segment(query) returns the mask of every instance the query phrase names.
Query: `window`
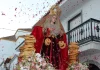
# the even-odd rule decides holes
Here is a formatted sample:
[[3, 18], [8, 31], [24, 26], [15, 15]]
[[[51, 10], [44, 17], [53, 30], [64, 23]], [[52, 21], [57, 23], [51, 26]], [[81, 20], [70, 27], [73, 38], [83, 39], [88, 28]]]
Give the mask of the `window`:
[[82, 23], [82, 13], [81, 12], [75, 16], [68, 21], [68, 31], [74, 28]]

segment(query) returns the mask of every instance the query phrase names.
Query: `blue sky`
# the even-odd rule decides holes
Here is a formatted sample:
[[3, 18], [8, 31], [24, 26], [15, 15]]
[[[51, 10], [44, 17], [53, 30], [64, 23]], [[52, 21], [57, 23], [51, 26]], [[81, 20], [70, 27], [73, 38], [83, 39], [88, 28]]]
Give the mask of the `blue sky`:
[[15, 33], [17, 29], [22, 28], [31, 28], [44, 14], [48, 11], [51, 6], [55, 4], [58, 0], [0, 0], [0, 38], [2, 37], [11, 36], [9, 35], [14, 35], [14, 33]]

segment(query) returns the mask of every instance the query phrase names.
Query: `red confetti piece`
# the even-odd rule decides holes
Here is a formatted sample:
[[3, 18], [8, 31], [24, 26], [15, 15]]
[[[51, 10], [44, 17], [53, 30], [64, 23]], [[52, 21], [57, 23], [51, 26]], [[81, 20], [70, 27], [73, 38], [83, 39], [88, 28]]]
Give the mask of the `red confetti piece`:
[[43, 4], [45, 3], [44, 1]]
[[4, 48], [4, 46], [1, 47]]
[[18, 8], [15, 8], [15, 12], [17, 9]]
[[98, 59], [95, 55], [94, 58], [96, 61]]
[[37, 17], [37, 14], [36, 15]]
[[45, 8], [44, 6], [43, 9]]
[[29, 7], [28, 9], [30, 9]]
[[21, 3], [20, 1], [19, 3]]
[[41, 12], [42, 11], [39, 11], [39, 15]]
[[13, 21], [12, 19], [11, 21]]
[[0, 58], [4, 61], [5, 61], [4, 58]]
[[32, 18], [36, 17], [34, 16], [34, 14]]
[[2, 12], [2, 15], [4, 15], [6, 14]]
[[14, 15], [15, 17], [17, 16], [15, 15]]

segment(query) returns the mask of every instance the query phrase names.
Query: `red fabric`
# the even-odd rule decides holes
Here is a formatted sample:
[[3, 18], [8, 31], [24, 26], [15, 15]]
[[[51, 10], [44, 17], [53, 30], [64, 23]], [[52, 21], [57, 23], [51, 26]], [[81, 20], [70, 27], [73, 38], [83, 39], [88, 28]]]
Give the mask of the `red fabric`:
[[34, 26], [34, 28], [31, 34], [32, 36], [33, 34], [36, 39], [35, 47], [36, 51], [36, 53], [40, 53], [43, 41], [44, 36], [43, 38], [43, 36], [42, 27], [38, 26]]
[[61, 69], [59, 70], [66, 70], [66, 69], [68, 66], [67, 61], [68, 63], [68, 50], [67, 39], [66, 41], [67, 37], [66, 39], [66, 34], [63, 35], [63, 40], [66, 44], [66, 47], [64, 49], [60, 49], [61, 51], [61, 58], [62, 56], [61, 65]]
[[18, 63], [22, 62], [22, 57], [18, 57]]
[[[32, 35], [34, 35], [36, 39], [35, 50], [36, 48], [36, 53], [40, 53], [41, 49], [42, 49], [43, 39], [44, 39], [43, 34], [42, 28], [43, 30], [43, 28], [39, 26], [35, 26], [31, 34]], [[66, 36], [66, 34], [64, 34], [63, 37], [63, 41], [66, 42], [66, 47], [64, 49], [60, 49], [61, 53], [61, 62], [60, 69], [58, 70], [66, 70], [67, 66], [68, 66], [66, 62], [68, 61], [68, 47], [66, 39], [67, 39]]]

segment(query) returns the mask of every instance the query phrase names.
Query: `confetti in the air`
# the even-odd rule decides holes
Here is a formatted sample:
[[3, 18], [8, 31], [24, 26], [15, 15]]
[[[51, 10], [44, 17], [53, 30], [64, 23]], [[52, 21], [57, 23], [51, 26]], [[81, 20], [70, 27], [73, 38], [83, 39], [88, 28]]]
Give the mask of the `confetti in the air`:
[[[3, 36], [0, 36], [1, 37], [6, 37], [7, 35], [9, 36], [11, 35], [9, 34], [14, 35], [17, 29], [20, 28], [31, 28], [39, 19], [40, 21], [41, 16], [42, 18], [44, 14], [45, 15], [51, 6], [55, 4], [57, 1], [57, 0], [54, 1], [50, 0], [51, 1], [47, 0], [35, 0], [37, 1], [31, 0], [10, 0], [6, 1], [8, 0], [2, 0], [4, 1], [0, 2], [0, 23], [3, 25], [0, 25], [1, 28], [2, 26], [2, 30], [9, 29], [8, 31], [3, 31], [1, 32]], [[1, 62], [7, 58], [8, 57], [15, 54], [16, 50], [15, 49], [16, 45], [14, 45], [10, 42], [9, 44], [9, 42], [5, 42], [5, 43], [0, 41], [0, 46], [1, 46], [0, 53], [0, 62]], [[2, 42], [3, 44], [2, 46], [1, 44]], [[19, 42], [18, 42], [19, 44], [21, 43]]]
[[1, 15], [6, 15], [3, 11]]

